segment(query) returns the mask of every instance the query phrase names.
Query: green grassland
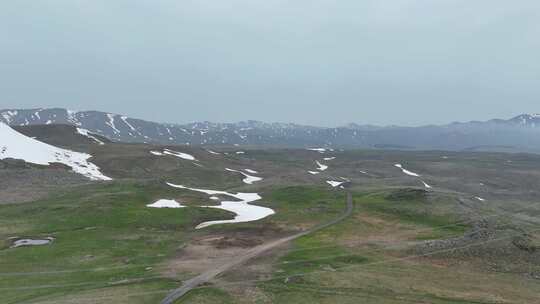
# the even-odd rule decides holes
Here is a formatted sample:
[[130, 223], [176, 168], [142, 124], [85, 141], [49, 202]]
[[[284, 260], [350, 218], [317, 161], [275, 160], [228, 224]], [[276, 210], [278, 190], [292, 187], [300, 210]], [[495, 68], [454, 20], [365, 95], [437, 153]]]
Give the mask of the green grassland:
[[[98, 291], [114, 295], [136, 287], [137, 293], [163, 291], [154, 295], [133, 298], [129, 303], [153, 303], [163, 292], [180, 284], [180, 280], [190, 277], [191, 273], [170, 277], [162, 276], [164, 262], [174, 256], [176, 251], [194, 236], [219, 232], [224, 233], [242, 230], [249, 231], [255, 229], [276, 229], [285, 235], [297, 229], [324, 222], [336, 216], [343, 208], [343, 194], [323, 188], [305, 186], [266, 190], [264, 203], [277, 211], [276, 216], [258, 222], [215, 226], [199, 231], [193, 230], [197, 224], [204, 221], [233, 217], [228, 212], [207, 208], [195, 208], [199, 205], [211, 203], [204, 196], [190, 191], [171, 188], [160, 182], [140, 181], [117, 181], [83, 186], [36, 202], [21, 204], [0, 205], [0, 222], [2, 227], [7, 227], [0, 236], [5, 242], [0, 248], [0, 285], [3, 303], [32, 302], [37, 299], [42, 302], [48, 299], [61, 302], [63, 298], [82, 299], [93, 296]], [[37, 238], [53, 236], [55, 240], [52, 245], [14, 248], [9, 248], [8, 238], [13, 236]], [[163, 197], [178, 199], [192, 207], [177, 209], [157, 209], [145, 208], [146, 204]], [[298, 227], [286, 227], [286, 223], [296, 223]]]
[[[103, 146], [86, 147], [106, 174], [115, 177], [114, 182], [77, 184], [62, 188], [39, 200], [24, 203], [0, 205], [0, 303], [158, 303], [168, 291], [197, 273], [167, 273], [167, 263], [177, 258], [182, 249], [198, 238], [220, 236], [255, 235], [263, 241], [289, 235], [329, 221], [339, 216], [345, 209], [345, 191], [330, 188], [324, 181], [344, 176], [353, 180], [354, 213], [343, 222], [299, 239], [224, 275], [208, 286], [192, 291], [178, 303], [537, 303], [540, 292], [538, 280], [519, 271], [489, 270], [481, 254], [406, 259], [422, 242], [458, 238], [473, 229], [471, 218], [493, 215], [501, 211], [506, 222], [519, 223], [521, 219], [527, 220], [526, 229], [538, 227], [535, 198], [540, 188], [540, 163], [536, 156], [483, 153], [448, 153], [448, 159], [442, 159], [443, 152], [353, 151], [335, 152], [336, 159], [327, 163], [331, 168], [317, 176], [306, 174], [322, 156], [311, 151], [293, 150], [248, 150], [244, 156], [232, 155], [211, 155], [202, 149], [183, 147], [176, 149], [196, 156], [200, 164], [171, 157], [155, 157], [148, 152], [159, 148], [146, 145], [108, 144]], [[166, 181], [200, 188], [261, 193], [263, 199], [255, 204], [272, 208], [277, 213], [260, 221], [230, 225], [218, 225], [199, 230], [193, 228], [202, 221], [231, 218], [232, 213], [198, 206], [215, 204], [205, 194], [168, 187]], [[538, 251], [515, 253], [507, 241], [501, 259], [522, 261], [532, 274], [538, 271]], [[11, 237], [51, 237], [56, 238], [51, 245], [9, 249]], [[243, 185], [239, 175], [224, 171], [224, 167], [256, 169], [265, 180], [255, 185]], [[435, 189], [422, 192], [418, 180], [404, 175], [392, 165], [399, 162], [418, 173]], [[178, 209], [152, 209], [144, 206], [160, 198], [177, 199], [189, 207]], [[514, 218], [511, 211], [524, 206], [532, 209]], [[486, 197], [488, 202], [474, 201], [476, 195]], [[531, 233], [532, 242], [539, 243], [538, 233]]]
[[[353, 216], [341, 223], [295, 241], [285, 253], [276, 253], [274, 257], [257, 260], [254, 264], [268, 264], [270, 270], [264, 275], [267, 279], [242, 282], [243, 274], [232, 273], [216, 283], [216, 287], [228, 292], [235, 297], [234, 303], [251, 303], [244, 291], [238, 291], [237, 282], [251, 293], [260, 293], [261, 303], [453, 303], [498, 303], [506, 301], [513, 303], [535, 303], [540, 287], [535, 281], [515, 273], [492, 273], [477, 267], [477, 261], [461, 260], [457, 264], [437, 257], [409, 258], [411, 245], [427, 239], [447, 239], [460, 236], [471, 227], [453, 213], [450, 198], [442, 195], [433, 197], [394, 199], [395, 190], [355, 194], [355, 210]], [[199, 297], [183, 303], [202, 303], [200, 290]]]
[[[121, 182], [93, 185], [81, 187], [75, 191], [41, 201], [25, 204], [5, 205], [0, 207], [0, 221], [2, 226], [10, 227], [8, 232], [0, 236], [4, 240], [13, 236], [38, 238], [51, 236], [56, 239], [52, 245], [9, 249], [7, 240], [0, 251], [0, 264], [2, 297], [6, 303], [14, 303], [40, 296], [60, 295], [67, 292], [107, 287], [112, 284], [120, 284], [124, 281], [131, 280], [155, 281], [163, 283], [157, 285], [174, 286], [172, 280], [160, 278], [153, 268], [166, 258], [172, 255], [177, 247], [194, 233], [193, 228], [199, 222], [231, 216], [226, 212], [207, 208], [151, 209], [143, 206], [164, 195], [175, 197], [173, 191], [156, 184]], [[22, 286], [45, 286], [47, 285], [70, 285], [62, 288], [40, 288], [24, 290], [17, 290]], [[23, 275], [27, 272], [45, 274]]]

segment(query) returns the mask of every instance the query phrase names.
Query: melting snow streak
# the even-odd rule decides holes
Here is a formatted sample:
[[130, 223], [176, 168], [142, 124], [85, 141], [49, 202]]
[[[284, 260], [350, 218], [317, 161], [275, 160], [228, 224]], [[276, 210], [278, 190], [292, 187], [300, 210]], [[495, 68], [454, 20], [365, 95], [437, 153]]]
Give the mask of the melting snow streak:
[[319, 161], [316, 161], [317, 166], [318, 166], [317, 170], [322, 171], [324, 171], [328, 169], [328, 166], [326, 165], [321, 164]]
[[404, 174], [416, 177], [420, 177], [421, 175], [418, 174], [407, 170], [403, 168], [404, 167], [400, 164], [395, 164], [395, 167], [400, 168]]
[[227, 168], [225, 170], [230, 172], [234, 172], [242, 174], [245, 178], [243, 180], [244, 183], [248, 184], [252, 184], [256, 182], [260, 181], [264, 178], [249, 175], [241, 171]]
[[104, 145], [105, 143], [100, 140], [96, 137], [91, 134], [88, 130], [80, 128], [76, 128], [77, 132], [82, 135], [87, 137], [93, 140], [100, 145]]
[[192, 191], [201, 192], [216, 198], [215, 195], [223, 195], [235, 198], [239, 201], [221, 201], [220, 206], [205, 206], [209, 208], [215, 208], [225, 210], [236, 214], [233, 220], [223, 220], [204, 222], [198, 225], [195, 229], [199, 229], [213, 225], [219, 224], [234, 223], [247, 222], [259, 220], [275, 213], [272, 209], [249, 204], [262, 198], [256, 193], [230, 193], [223, 191], [209, 190], [203, 189], [191, 188], [180, 185], [176, 185], [171, 183], [166, 183], [171, 187], [190, 190]]

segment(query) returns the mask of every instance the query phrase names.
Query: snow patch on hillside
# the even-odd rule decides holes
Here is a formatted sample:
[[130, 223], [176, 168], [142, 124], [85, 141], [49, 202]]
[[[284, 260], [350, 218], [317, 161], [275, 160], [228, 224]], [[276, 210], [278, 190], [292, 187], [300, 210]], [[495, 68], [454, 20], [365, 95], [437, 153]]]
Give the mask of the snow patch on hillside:
[[416, 177], [420, 177], [421, 175], [418, 174], [411, 171], [407, 170], [400, 164], [395, 164], [394, 166], [401, 169], [403, 173], [407, 175]]
[[216, 198], [215, 195], [223, 195], [235, 198], [239, 201], [221, 201], [220, 206], [205, 206], [205, 207], [225, 210], [236, 214], [235, 218], [231, 220], [221, 220], [204, 222], [196, 226], [196, 229], [199, 229], [218, 224], [237, 223], [254, 221], [262, 219], [275, 213], [272, 209], [249, 204], [263, 198], [258, 193], [236, 193], [236, 194], [223, 191], [212, 190], [192, 188], [187, 187], [170, 183], [166, 183], [171, 187], [205, 193]]
[[165, 154], [171, 155], [174, 156], [187, 160], [195, 161], [196, 159], [195, 157], [189, 154], [172, 150], [168, 149], [166, 149], [162, 152]]
[[421, 181], [426, 189], [430, 189], [433, 187], [422, 180]]
[[8, 111], [2, 112], [2, 116], [7, 123], [10, 124], [12, 121], [14, 116], [18, 115], [18, 111], [14, 110], [16, 111]]
[[120, 130], [118, 129], [117, 128], [115, 124], [115, 115], [113, 114], [107, 113], [106, 115], [108, 119], [109, 120], [105, 123], [114, 131], [115, 134], [120, 134]]
[[174, 156], [183, 159], [193, 161], [197, 161], [197, 159], [193, 156], [189, 154], [172, 150], [168, 149], [164, 149], [163, 152], [153, 150], [149, 152], [153, 155], [159, 156], [168, 155]]
[[325, 182], [329, 183], [328, 184], [335, 188], [336, 187], [340, 186], [345, 182], [335, 181], [330, 180]]
[[319, 161], [316, 161], [317, 166], [318, 166], [317, 170], [322, 171], [324, 171], [328, 169], [328, 166], [320, 163]]
[[[143, 134], [142, 134], [130, 123], [128, 121], [129, 118], [126, 116], [121, 116], [120, 118], [124, 123], [130, 130], [141, 136], [143, 136]], [[134, 136], [133, 135], [130, 131], [130, 135]], [[170, 135], [170, 132], [169, 133]]]
[[242, 174], [245, 178], [243, 180], [244, 183], [248, 184], [252, 184], [259, 181], [263, 180], [263, 178], [249, 175], [239, 170], [229, 169], [231, 168], [225, 168], [226, 171], [238, 173]]
[[78, 134], [80, 134], [90, 139], [91, 139], [100, 145], [105, 145], [105, 143], [97, 138], [98, 137], [93, 136], [88, 130], [81, 128], [76, 128]]
[[93, 157], [89, 154], [71, 151], [66, 149], [59, 148], [36, 140], [26, 136], [14, 130], [10, 127], [0, 122], [0, 160], [8, 158], [21, 159], [29, 163], [41, 165], [49, 165], [53, 163], [61, 163], [71, 167], [74, 172], [85, 176], [93, 180], [111, 180], [111, 178], [106, 176], [101, 173], [99, 167], [87, 160]]
[[215, 155], [220, 155], [220, 153], [210, 150], [205, 150], [209, 153]]
[[181, 208], [186, 207], [174, 200], [162, 199], [159, 200], [151, 204], [146, 205], [147, 207], [156, 208]]

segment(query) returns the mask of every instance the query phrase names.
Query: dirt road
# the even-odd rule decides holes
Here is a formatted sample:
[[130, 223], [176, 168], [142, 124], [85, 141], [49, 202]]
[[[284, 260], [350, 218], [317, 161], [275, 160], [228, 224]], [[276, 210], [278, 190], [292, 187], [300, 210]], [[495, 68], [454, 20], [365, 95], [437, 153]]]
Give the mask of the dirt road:
[[161, 304], [172, 304], [194, 288], [211, 280], [220, 274], [225, 272], [254, 258], [269, 250], [306, 235], [319, 231], [342, 221], [351, 215], [353, 210], [353, 202], [351, 193], [347, 191], [346, 209], [342, 215], [331, 221], [294, 235], [263, 244], [252, 249], [243, 255], [236, 257], [230, 261], [220, 266], [202, 273], [199, 275], [189, 280], [185, 281], [182, 286], [168, 294], [165, 299], [162, 300]]

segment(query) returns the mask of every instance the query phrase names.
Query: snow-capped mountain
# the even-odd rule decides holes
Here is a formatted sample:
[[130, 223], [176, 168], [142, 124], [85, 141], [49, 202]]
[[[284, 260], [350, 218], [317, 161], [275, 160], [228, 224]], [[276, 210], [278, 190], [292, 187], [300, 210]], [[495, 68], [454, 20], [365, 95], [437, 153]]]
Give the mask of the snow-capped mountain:
[[9, 159], [14, 159], [23, 160], [29, 163], [40, 165], [48, 166], [55, 163], [60, 163], [72, 168], [74, 172], [85, 176], [93, 180], [109, 180], [112, 179], [102, 174], [96, 165], [88, 161], [91, 155], [84, 153], [76, 152], [56, 147], [36, 140], [16, 131], [9, 126], [0, 122], [0, 160]]
[[114, 141], [190, 145], [232, 145], [303, 148], [309, 147], [363, 148], [424, 150], [428, 149], [447, 150], [473, 150], [540, 152], [540, 115], [524, 114], [508, 120], [497, 119], [481, 122], [452, 123], [447, 125], [414, 127], [401, 127], [397, 126], [383, 127], [353, 124], [335, 128], [326, 128], [284, 123], [268, 123], [257, 121], [247, 121], [232, 123], [197, 122], [183, 125], [151, 122], [122, 115], [93, 111], [76, 112], [63, 109], [48, 109], [0, 110], [0, 121], [13, 126], [48, 124], [69, 124], [75, 126], [84, 132], [90, 132]]
[[522, 114], [510, 120], [512, 123], [519, 124], [519, 125], [533, 128], [540, 127], [540, 114]]
[[127, 142], [141, 142], [167, 144], [216, 145], [229, 145], [236, 144], [249, 145], [280, 144], [283, 138], [303, 136], [306, 131], [308, 135], [312, 132], [324, 129], [312, 127], [306, 127], [293, 124], [273, 123], [266, 123], [255, 121], [248, 121], [231, 124], [225, 123], [199, 122], [181, 125], [151, 122], [115, 114], [93, 111], [87, 111], [79, 112], [55, 108], [53, 109], [42, 109], [6, 110], [0, 111], [0, 121], [13, 126], [18, 126], [60, 124], [69, 124], [98, 135], [104, 136], [112, 140]]

